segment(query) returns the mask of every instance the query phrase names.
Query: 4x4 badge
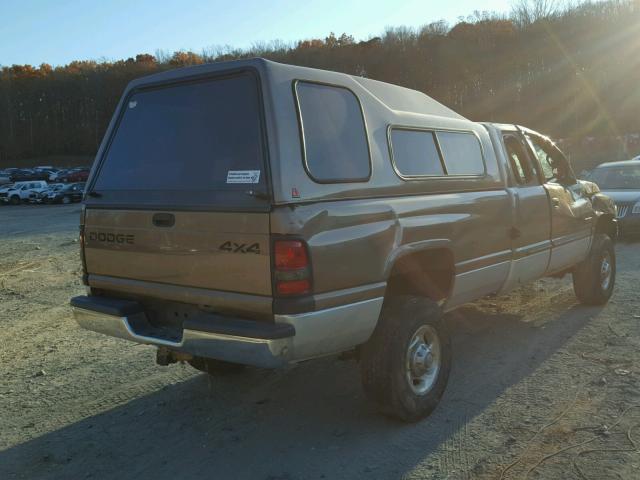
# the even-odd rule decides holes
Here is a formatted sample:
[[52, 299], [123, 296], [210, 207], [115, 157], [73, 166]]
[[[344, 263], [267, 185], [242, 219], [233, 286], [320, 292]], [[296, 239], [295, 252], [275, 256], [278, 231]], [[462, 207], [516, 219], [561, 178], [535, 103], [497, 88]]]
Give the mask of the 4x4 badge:
[[232, 253], [248, 253], [261, 254], [259, 243], [247, 244], [241, 244], [229, 241], [225, 241], [219, 248], [220, 250]]

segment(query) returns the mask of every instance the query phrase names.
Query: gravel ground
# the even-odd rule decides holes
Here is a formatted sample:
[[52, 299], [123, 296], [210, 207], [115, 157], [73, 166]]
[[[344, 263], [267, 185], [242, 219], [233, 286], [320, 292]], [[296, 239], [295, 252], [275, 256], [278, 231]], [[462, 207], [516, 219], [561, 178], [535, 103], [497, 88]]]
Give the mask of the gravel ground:
[[261, 479], [265, 480], [391, 478], [424, 479], [640, 479], [640, 243], [620, 243], [617, 247], [619, 271], [615, 296], [605, 308], [589, 308], [577, 305], [569, 279], [546, 279], [504, 297], [485, 299], [449, 314], [455, 357], [449, 388], [433, 416], [415, 425], [405, 425], [381, 416], [363, 396], [354, 359], [327, 358], [304, 363], [279, 372], [251, 369], [237, 377], [211, 378], [185, 365], [155, 366], [154, 349], [80, 330], [71, 319], [68, 298], [82, 292], [77, 241], [78, 206], [0, 207], [0, 479], [163, 478]]

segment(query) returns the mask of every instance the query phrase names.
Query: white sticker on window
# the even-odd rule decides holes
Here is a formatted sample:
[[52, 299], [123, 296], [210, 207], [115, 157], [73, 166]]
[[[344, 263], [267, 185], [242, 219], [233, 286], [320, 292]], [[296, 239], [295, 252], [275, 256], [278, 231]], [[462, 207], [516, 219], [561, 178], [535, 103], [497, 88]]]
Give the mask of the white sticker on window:
[[231, 170], [228, 171], [226, 183], [229, 184], [255, 184], [259, 183], [259, 181], [261, 170]]

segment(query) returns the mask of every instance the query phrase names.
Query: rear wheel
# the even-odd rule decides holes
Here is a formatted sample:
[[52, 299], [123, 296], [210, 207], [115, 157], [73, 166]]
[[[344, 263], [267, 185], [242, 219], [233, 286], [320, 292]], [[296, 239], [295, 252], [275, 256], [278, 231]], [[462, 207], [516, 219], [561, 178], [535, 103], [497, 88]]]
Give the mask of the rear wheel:
[[606, 234], [597, 234], [594, 238], [592, 248], [588, 257], [579, 265], [575, 269], [573, 273], [573, 285], [576, 296], [581, 303], [589, 305], [603, 305], [608, 301], [612, 294], [615, 283], [616, 271], [616, 259], [614, 246], [612, 241]]
[[443, 322], [442, 311], [436, 303], [426, 298], [403, 296], [385, 301], [378, 324], [370, 340], [361, 349], [361, 373], [364, 390], [370, 398], [380, 405], [385, 412], [404, 421], [415, 422], [429, 415], [436, 407], [445, 389], [448, 380], [451, 364], [451, 351], [450, 340]]
[[187, 362], [196, 369], [211, 375], [221, 375], [236, 374], [240, 373], [245, 369], [245, 365], [228, 362], [219, 360], [200, 357], [195, 357]]

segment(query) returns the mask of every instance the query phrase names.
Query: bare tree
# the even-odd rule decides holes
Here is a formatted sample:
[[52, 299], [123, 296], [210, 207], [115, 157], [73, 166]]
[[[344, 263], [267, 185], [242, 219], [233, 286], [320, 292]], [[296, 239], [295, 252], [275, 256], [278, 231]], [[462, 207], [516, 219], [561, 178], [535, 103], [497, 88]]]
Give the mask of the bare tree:
[[522, 27], [530, 25], [539, 20], [552, 18], [558, 15], [563, 9], [565, 3], [561, 0], [515, 0], [512, 5], [512, 10], [511, 17], [515, 23]]

